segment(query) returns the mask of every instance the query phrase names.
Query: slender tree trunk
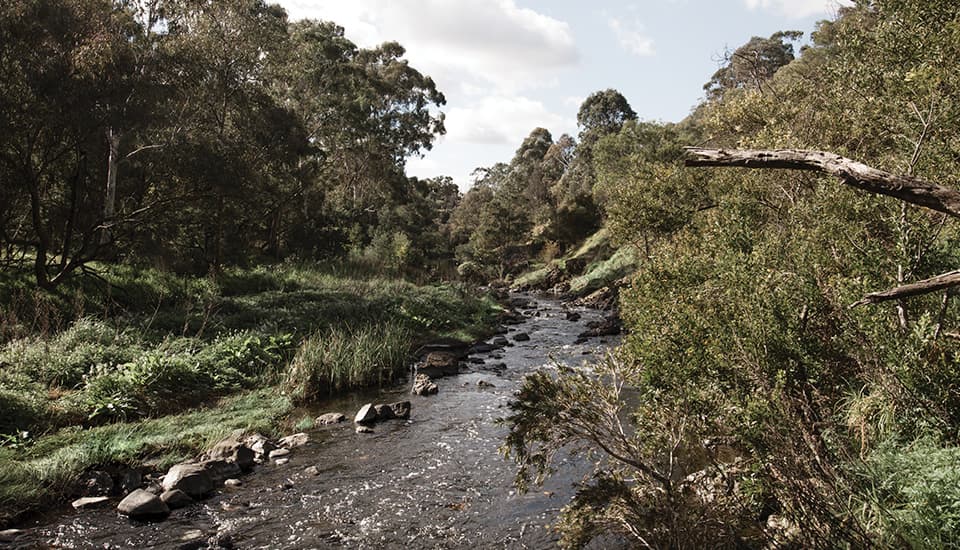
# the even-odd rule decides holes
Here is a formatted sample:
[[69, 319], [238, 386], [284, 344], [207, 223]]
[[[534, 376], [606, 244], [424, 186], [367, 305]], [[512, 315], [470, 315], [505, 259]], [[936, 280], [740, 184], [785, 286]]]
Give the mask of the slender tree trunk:
[[[107, 179], [105, 193], [103, 212], [104, 223], [110, 223], [114, 219], [116, 211], [115, 205], [116, 199], [116, 192], [119, 164], [119, 146], [121, 135], [111, 127], [107, 130], [106, 135], [109, 148]], [[106, 246], [112, 239], [111, 230], [105, 227], [101, 232], [99, 243]]]
[[31, 216], [37, 238], [34, 271], [37, 284], [42, 288], [50, 289], [51, 285], [47, 268], [47, 257], [50, 245], [50, 239], [49, 234], [44, 225], [41, 206], [41, 200], [39, 186], [36, 176], [31, 173], [27, 175], [27, 185], [29, 189], [31, 204]]

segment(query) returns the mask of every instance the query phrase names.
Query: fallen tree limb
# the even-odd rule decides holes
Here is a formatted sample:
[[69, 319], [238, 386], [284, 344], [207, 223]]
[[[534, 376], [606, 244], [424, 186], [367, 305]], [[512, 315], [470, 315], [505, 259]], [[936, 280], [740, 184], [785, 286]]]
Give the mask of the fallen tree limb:
[[909, 176], [897, 175], [870, 167], [862, 163], [829, 152], [791, 149], [783, 150], [734, 150], [685, 147], [688, 157], [685, 164], [692, 167], [741, 167], [759, 169], [787, 169], [817, 171], [838, 177], [847, 185], [872, 193], [885, 195], [960, 218], [960, 191]]
[[864, 298], [849, 307], [853, 308], [868, 304], [872, 304], [927, 294], [960, 286], [960, 270], [956, 270], [914, 283], [899, 286], [885, 291], [867, 294]]

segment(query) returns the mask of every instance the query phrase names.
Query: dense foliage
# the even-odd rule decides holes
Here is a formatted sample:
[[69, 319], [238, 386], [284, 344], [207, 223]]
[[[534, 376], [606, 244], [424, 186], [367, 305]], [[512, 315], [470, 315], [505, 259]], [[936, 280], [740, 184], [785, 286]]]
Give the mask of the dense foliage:
[[358, 49], [333, 23], [312, 21], [289, 22], [283, 9], [259, 0], [190, 1], [180, 0], [23, 0], [0, 5], [0, 244], [0, 260], [7, 266], [31, 262], [38, 286], [51, 288], [94, 259], [126, 259], [195, 272], [218, 271], [221, 267], [287, 257], [330, 258], [350, 252], [383, 256], [388, 264], [400, 266], [446, 253], [440, 236], [441, 220], [457, 190], [448, 180], [416, 181], [404, 176], [405, 159], [431, 147], [434, 138], [445, 130], [439, 109], [446, 101], [431, 80], [406, 63], [402, 46], [389, 42], [372, 49]]
[[[539, 374], [528, 379], [507, 421], [513, 427], [506, 448], [521, 464], [520, 482], [548, 474], [552, 457], [563, 449], [593, 449], [600, 458], [593, 476], [565, 511], [560, 524], [566, 545], [578, 546], [613, 528], [647, 547], [954, 547], [958, 545], [956, 477], [960, 423], [960, 379], [957, 366], [960, 310], [952, 291], [871, 306], [849, 307], [867, 293], [930, 277], [960, 267], [957, 226], [943, 215], [891, 199], [867, 195], [829, 177], [800, 172], [683, 168], [681, 145], [696, 143], [729, 148], [801, 148], [833, 151], [879, 168], [955, 187], [960, 173], [960, 80], [954, 66], [960, 52], [960, 6], [950, 1], [873, 0], [840, 10], [837, 20], [820, 22], [811, 43], [794, 60], [792, 31], [750, 41], [707, 83], [708, 99], [679, 125], [630, 123], [599, 141], [594, 154], [595, 191], [614, 236], [645, 250], [643, 263], [621, 296], [621, 310], [630, 332], [621, 350], [593, 373]], [[744, 62], [751, 51], [763, 70]]]

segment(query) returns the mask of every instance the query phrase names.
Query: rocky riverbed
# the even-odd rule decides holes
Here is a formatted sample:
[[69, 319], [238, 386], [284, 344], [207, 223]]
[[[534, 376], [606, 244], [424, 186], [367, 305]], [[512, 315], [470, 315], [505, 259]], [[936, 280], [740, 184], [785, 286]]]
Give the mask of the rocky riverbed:
[[[411, 394], [412, 379], [406, 385], [329, 402], [309, 413], [323, 419], [284, 456], [264, 461], [232, 483], [218, 487], [210, 497], [172, 511], [161, 521], [140, 521], [118, 514], [115, 505], [78, 510], [48, 524], [26, 528], [4, 547], [118, 548], [554, 548], [556, 538], [547, 527], [572, 494], [576, 483], [587, 471], [587, 465], [565, 461], [546, 486], [519, 496], [513, 488], [514, 465], [497, 454], [507, 430], [496, 423], [526, 373], [558, 364], [581, 365], [617, 341], [602, 312], [581, 308], [567, 309], [559, 301], [522, 296], [513, 298], [519, 314], [512, 325], [459, 361], [453, 370], [438, 359], [418, 365], [429, 373], [437, 393]], [[395, 414], [359, 424], [352, 422], [365, 404], [395, 404], [410, 401], [409, 417]], [[344, 413], [346, 422], [339, 419], [326, 413]], [[364, 414], [375, 414], [374, 406]]]

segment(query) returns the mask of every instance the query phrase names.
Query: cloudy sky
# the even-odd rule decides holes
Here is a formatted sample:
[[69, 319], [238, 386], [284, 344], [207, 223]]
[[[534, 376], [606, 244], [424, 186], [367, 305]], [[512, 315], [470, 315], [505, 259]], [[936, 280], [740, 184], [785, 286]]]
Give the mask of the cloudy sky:
[[447, 132], [424, 157], [408, 160], [408, 174], [423, 177], [451, 175], [462, 188], [468, 187], [473, 168], [509, 160], [526, 135], [536, 127], [545, 127], [557, 138], [563, 133], [577, 134], [576, 112], [583, 99], [592, 92], [613, 87], [625, 95], [642, 120], [680, 121], [702, 96], [702, 85], [709, 80], [725, 50], [734, 49], [754, 36], [767, 36], [779, 30], [801, 30], [809, 35], [818, 20], [831, 17], [845, 0], [309, 0], [275, 0], [285, 7], [292, 18], [333, 20], [345, 28], [346, 36], [364, 48], [392, 39], [402, 44], [412, 65], [433, 78], [448, 100], [445, 107]]

